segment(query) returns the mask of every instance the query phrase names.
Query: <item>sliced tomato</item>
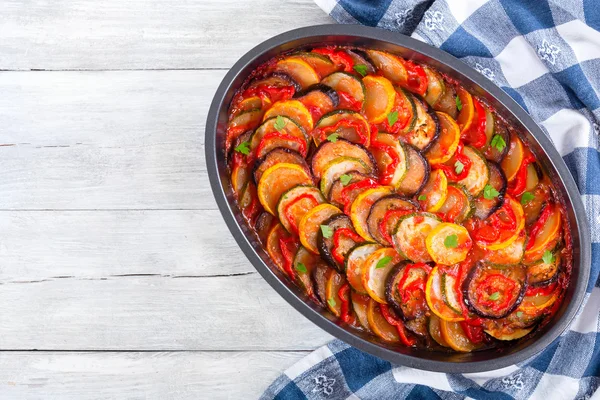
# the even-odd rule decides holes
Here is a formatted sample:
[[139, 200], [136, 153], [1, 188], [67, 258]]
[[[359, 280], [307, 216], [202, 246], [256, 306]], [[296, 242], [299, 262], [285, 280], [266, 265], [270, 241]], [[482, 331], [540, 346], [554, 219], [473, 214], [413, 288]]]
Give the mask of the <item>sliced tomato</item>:
[[404, 65], [406, 69], [407, 73], [407, 81], [402, 85], [409, 90], [420, 95], [420, 96], [424, 96], [427, 90], [428, 86], [428, 77], [423, 67], [422, 66], [411, 61], [404, 61]]

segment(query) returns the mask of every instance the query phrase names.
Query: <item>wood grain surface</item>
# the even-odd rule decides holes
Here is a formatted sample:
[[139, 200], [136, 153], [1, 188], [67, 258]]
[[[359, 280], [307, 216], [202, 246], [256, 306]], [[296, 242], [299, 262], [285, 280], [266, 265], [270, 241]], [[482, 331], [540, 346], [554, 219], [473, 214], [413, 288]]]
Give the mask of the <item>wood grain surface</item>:
[[311, 0], [131, 0], [4, 1], [0, 2], [0, 223], [0, 399], [256, 399], [273, 379], [301, 357], [332, 338], [285, 303], [258, 275], [233, 240], [218, 211], [209, 187], [204, 156], [204, 127], [210, 100], [227, 69], [243, 54], [267, 38], [294, 28], [332, 22]]

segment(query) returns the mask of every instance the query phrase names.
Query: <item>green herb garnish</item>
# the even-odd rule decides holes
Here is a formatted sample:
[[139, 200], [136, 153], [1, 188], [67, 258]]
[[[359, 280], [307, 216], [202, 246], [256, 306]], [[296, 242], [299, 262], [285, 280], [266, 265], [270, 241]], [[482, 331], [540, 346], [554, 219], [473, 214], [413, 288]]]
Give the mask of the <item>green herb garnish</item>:
[[444, 244], [446, 248], [454, 248], [458, 247], [458, 236], [455, 234], [447, 236], [444, 240]]
[[339, 136], [339, 134], [338, 133], [334, 133], [327, 136], [327, 140], [333, 143], [336, 143]]
[[455, 98], [455, 102], [458, 110], [461, 111], [462, 109], [462, 103], [460, 99], [457, 94], [457, 96]]
[[276, 119], [276, 123], [275, 121], [274, 127], [277, 131], [281, 132], [285, 127], [286, 126], [286, 122], [282, 116], [277, 116]]
[[363, 77], [367, 75], [367, 66], [362, 64], [358, 64], [354, 66], [353, 69], [357, 72]]
[[528, 203], [535, 198], [535, 197], [536, 196], [529, 192], [524, 192], [521, 198], [521, 204], [524, 205]]
[[483, 194], [485, 199], [491, 200], [499, 196], [499, 192], [492, 186], [488, 184], [487, 184], [484, 189], [484, 194]]
[[331, 307], [335, 307], [336, 305], [336, 300], [335, 302], [334, 298], [329, 298], [327, 301]]
[[248, 155], [250, 152], [250, 142], [246, 141], [241, 143], [234, 149], [234, 150], [245, 155]]
[[398, 111], [391, 111], [387, 116], [388, 123], [391, 128], [397, 121], [398, 119]]
[[464, 169], [464, 164], [461, 162], [460, 161], [456, 161], [454, 165], [455, 167], [455, 172], [458, 174], [462, 173]]
[[543, 255], [542, 258], [543, 262], [547, 264], [553, 263], [555, 259], [554, 256], [552, 252], [548, 250], [546, 250]]
[[377, 262], [376, 267], [376, 269], [383, 268], [389, 264], [393, 257], [389, 256], [385, 256]]
[[307, 268], [306, 267], [303, 263], [299, 262], [298, 262], [295, 267], [295, 269], [299, 272], [305, 273], [307, 272]]
[[329, 226], [325, 225], [320, 225], [320, 228], [324, 238], [331, 238], [333, 234], [333, 231]]
[[497, 149], [498, 151], [502, 152], [506, 146], [506, 143], [503, 137], [499, 135], [495, 134], [497, 135], [494, 135], [491, 141], [491, 146]]
[[517, 317], [520, 318], [523, 316], [523, 312], [522, 311], [518, 311], [516, 314]]
[[352, 176], [348, 174], [342, 174], [339, 178], [343, 186], [344, 186], [348, 185], [351, 180], [352, 180]]
[[427, 200], [427, 196], [425, 195], [420, 195], [419, 197], [418, 195], [418, 200], [420, 201], [424, 201]]
[[500, 294], [499, 292], [496, 292], [492, 293], [489, 297], [489, 299], [494, 301], [499, 299], [500, 298]]

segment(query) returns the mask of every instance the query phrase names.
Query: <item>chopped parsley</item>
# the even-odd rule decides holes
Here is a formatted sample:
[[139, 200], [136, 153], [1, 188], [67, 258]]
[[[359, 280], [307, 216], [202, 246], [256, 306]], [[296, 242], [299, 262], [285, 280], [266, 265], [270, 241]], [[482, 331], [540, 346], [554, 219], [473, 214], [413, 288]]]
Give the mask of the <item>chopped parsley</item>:
[[524, 205], [528, 203], [535, 198], [535, 197], [536, 196], [529, 192], [524, 192], [521, 198], [521, 204]]
[[425, 201], [427, 200], [427, 196], [425, 195], [420, 195], [419, 197], [418, 195], [418, 200], [421, 201]]
[[458, 236], [455, 234], [454, 234], [447, 236], [444, 240], [444, 244], [446, 248], [454, 248], [458, 247]]
[[307, 268], [306, 267], [303, 263], [299, 262], [298, 262], [295, 267], [295, 269], [299, 272], [305, 273], [307, 272]]
[[543, 255], [542, 258], [543, 262], [547, 264], [553, 263], [555, 259], [554, 256], [552, 252], [548, 250], [546, 250]]
[[250, 153], [250, 142], [248, 141], [247, 141], [240, 143], [234, 150], [242, 154], [247, 155]]
[[462, 162], [458, 161], [456, 161], [454, 165], [455, 169], [455, 172], [458, 174], [462, 173], [464, 169], [464, 164]]
[[339, 178], [343, 186], [347, 186], [350, 182], [352, 180], [352, 176], [348, 174], [342, 174]]
[[336, 305], [336, 300], [335, 302], [334, 298], [329, 298], [327, 301], [331, 307], [335, 307]]
[[461, 111], [462, 109], [462, 103], [458, 95], [455, 98], [455, 102], [458, 110]]
[[398, 111], [391, 111], [387, 116], [388, 123], [391, 128], [397, 121], [398, 119]]
[[277, 116], [276, 119], [276, 123], [275, 121], [274, 127], [277, 131], [281, 132], [285, 127], [286, 126], [286, 122], [282, 116]]
[[389, 264], [393, 257], [389, 256], [385, 256], [377, 262], [376, 267], [376, 269], [383, 268]]
[[363, 77], [367, 75], [367, 66], [362, 64], [358, 64], [353, 67], [353, 69]]
[[334, 133], [327, 136], [327, 140], [333, 143], [336, 143], [339, 136], [339, 134], [338, 133]]
[[523, 312], [522, 311], [518, 311], [516, 314], [517, 317], [520, 318], [523, 316]]
[[324, 238], [331, 238], [333, 234], [333, 231], [329, 226], [325, 225], [320, 225], [320, 228]]
[[497, 134], [495, 135], [494, 135], [491, 141], [491, 146], [495, 148], [499, 151], [502, 152], [506, 146], [506, 143], [503, 137]]
[[492, 186], [488, 184], [487, 184], [484, 189], [484, 193], [483, 194], [485, 199], [491, 200], [499, 196], [499, 192]]
[[499, 292], [496, 292], [492, 293], [489, 297], [489, 299], [494, 301], [499, 299], [500, 298], [500, 294]]

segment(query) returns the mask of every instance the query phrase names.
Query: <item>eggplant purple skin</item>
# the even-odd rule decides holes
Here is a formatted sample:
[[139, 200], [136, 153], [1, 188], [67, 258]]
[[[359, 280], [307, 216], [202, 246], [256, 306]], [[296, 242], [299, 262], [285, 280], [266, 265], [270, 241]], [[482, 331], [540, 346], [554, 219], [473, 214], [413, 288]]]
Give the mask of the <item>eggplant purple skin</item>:
[[299, 91], [294, 94], [293, 98], [299, 98], [304, 96], [308, 94], [313, 91], [319, 91], [327, 95], [332, 102], [334, 108], [339, 105], [339, 96], [337, 92], [332, 88], [324, 84], [317, 83], [303, 90]]
[[[317, 245], [319, 252], [321, 256], [328, 264], [341, 273], [345, 273], [345, 266], [337, 263], [332, 254], [332, 248], [328, 245], [328, 241], [323, 236], [322, 230], [319, 230], [317, 234]], [[322, 223], [324, 225], [329, 226], [337, 221], [344, 220], [352, 227], [352, 223], [350, 219], [347, 215], [343, 213], [339, 213], [332, 216]], [[335, 232], [336, 229], [331, 228]], [[331, 243], [331, 247], [334, 245]]]
[[227, 163], [229, 164], [232, 162], [235, 151], [235, 148], [243, 142], [248, 141], [248, 140], [251, 136], [253, 134], [254, 130], [248, 130], [237, 137], [234, 141], [226, 156]]
[[315, 295], [314, 297], [317, 302], [320, 306], [325, 307], [326, 303], [326, 289], [325, 287], [327, 276], [326, 277], [329, 267], [323, 264], [318, 264], [312, 272], [311, 276], [313, 283], [313, 291]]
[[398, 275], [402, 272], [405, 266], [411, 262], [407, 260], [404, 260], [395, 265], [390, 272], [387, 279], [386, 284], [385, 297], [388, 303], [395, 312], [402, 320], [407, 321], [409, 320], [402, 309], [401, 304], [394, 296], [395, 283], [397, 280]]
[[[372, 214], [377, 204], [387, 199], [393, 198], [396, 199], [407, 202], [413, 206], [416, 211], [419, 207], [418, 203], [413, 200], [415, 199], [407, 198], [399, 194], [393, 194], [387, 195], [379, 199], [373, 203], [369, 211], [367, 219], [367, 225], [369, 232], [373, 238], [377, 240], [379, 235], [377, 232], [375, 234], [371, 229], [371, 225], [369, 222]], [[381, 244], [385, 246], [390, 246], [393, 244], [388, 243], [384, 243], [377, 241]]]
[[403, 143], [403, 144], [406, 148], [410, 148], [409, 152], [410, 151], [414, 151], [421, 160], [421, 161], [425, 166], [425, 173], [422, 181], [420, 186], [419, 187], [414, 193], [410, 194], [411, 198], [416, 196], [422, 191], [426, 184], [429, 178], [429, 176], [431, 172], [431, 168], [429, 163], [424, 156], [418, 149], [411, 145], [407, 143]]
[[[496, 204], [488, 210], [487, 214], [479, 216], [480, 219], [484, 220], [488, 218], [495, 212], [501, 208], [504, 203], [508, 183], [505, 175], [503, 171], [500, 166], [496, 163], [488, 160], [487, 162], [489, 167], [497, 169], [502, 181], [502, 185], [500, 190], [498, 190], [499, 194], [496, 198]], [[475, 204], [475, 216], [478, 212], [477, 207]]]
[[[378, 168], [377, 163], [372, 153], [364, 146], [360, 144], [352, 142], [346, 139], [342, 138], [337, 138], [337, 142], [342, 141], [346, 142], [363, 150], [371, 162], [371, 165], [373, 168], [371, 175], [375, 177], [378, 176]], [[316, 154], [329, 143], [329, 146], [334, 142], [323, 141], [316, 149], [310, 158], [310, 169], [314, 176], [313, 159]]]
[[301, 154], [295, 151], [288, 148], [282, 147], [276, 147], [260, 158], [255, 161], [252, 170], [252, 178], [255, 184], [258, 185], [257, 171], [261, 164], [266, 161], [271, 154], [275, 154], [276, 151], [283, 151], [291, 156], [292, 156], [302, 163], [301, 165], [309, 171], [309, 167], [304, 158]]
[[296, 92], [301, 91], [302, 89], [301, 85], [296, 81], [289, 75], [283, 72], [273, 72], [262, 77], [258, 77], [254, 79], [250, 82], [248, 86], [251, 87], [255, 82], [266, 79], [270, 77], [277, 77], [285, 80], [289, 82], [291, 84], [290, 85], [294, 86]]
[[526, 273], [525, 271], [525, 280], [521, 284], [521, 289], [513, 305], [512, 305], [500, 315], [491, 315], [482, 310], [478, 309], [475, 304], [471, 301], [469, 287], [471, 282], [475, 277], [478, 270], [485, 268], [485, 264], [480, 262], [470, 270], [465, 280], [462, 285], [463, 296], [463, 300], [468, 309], [475, 314], [483, 318], [496, 319], [504, 318], [513, 312], [521, 303], [524, 297], [528, 285]]
[[433, 120], [435, 124], [436, 128], [435, 132], [431, 141], [422, 149], [418, 151], [422, 154], [426, 154], [428, 150], [432, 147], [434, 143], [438, 141], [441, 135], [440, 124], [439, 119], [434, 109], [419, 95], [411, 92], [412, 96], [418, 101], [425, 107], [427, 113]]
[[552, 284], [557, 281], [561, 271], [563, 268], [564, 264], [564, 260], [561, 259], [560, 264], [556, 270], [555, 274], [551, 277], [550, 278], [543, 281], [535, 282], [529, 282], [528, 280], [528, 285], [532, 287], [541, 287], [546, 286]]
[[358, 49], [348, 49], [344, 51], [349, 54], [356, 64], [360, 63], [361, 64], [367, 66], [367, 73], [375, 73], [376, 70], [372, 62], [365, 51]]

